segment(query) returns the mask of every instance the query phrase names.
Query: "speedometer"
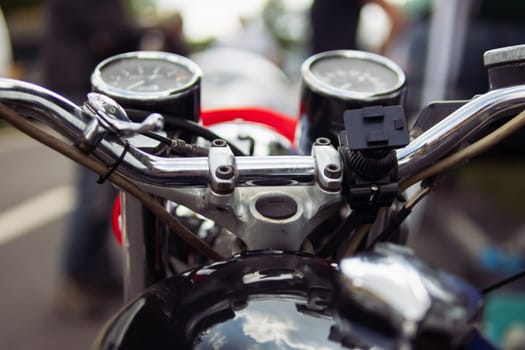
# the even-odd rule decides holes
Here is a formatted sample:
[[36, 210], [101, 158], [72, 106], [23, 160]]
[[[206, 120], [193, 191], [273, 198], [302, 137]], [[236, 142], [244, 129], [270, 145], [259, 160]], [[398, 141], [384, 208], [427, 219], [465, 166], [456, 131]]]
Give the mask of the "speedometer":
[[93, 89], [98, 92], [103, 93], [111, 97], [127, 108], [150, 109], [171, 114], [183, 114], [186, 119], [196, 119], [199, 110], [200, 98], [200, 83], [202, 75], [200, 68], [192, 61], [182, 56], [170, 53], [153, 51], [137, 51], [113, 56], [100, 63], [95, 69], [91, 78]]
[[335, 145], [339, 142], [337, 136], [342, 127], [344, 111], [369, 106], [378, 105], [382, 106], [398, 104], [402, 103], [406, 84], [406, 76], [399, 66], [385, 57], [367, 52], [350, 50], [335, 50], [321, 53], [310, 57], [303, 63], [301, 71], [303, 80], [301, 103], [300, 138], [301, 148], [304, 152], [308, 152], [313, 141], [319, 137], [329, 137]]
[[101, 79], [109, 85], [111, 89], [115, 90], [119, 89], [124, 94], [132, 95], [137, 98], [137, 94], [143, 94], [142, 98], [162, 98], [187, 87], [191, 82], [194, 77], [193, 73], [186, 67], [172, 62], [155, 59], [144, 60], [137, 58], [131, 58], [127, 60], [118, 61], [107, 67], [100, 74]]

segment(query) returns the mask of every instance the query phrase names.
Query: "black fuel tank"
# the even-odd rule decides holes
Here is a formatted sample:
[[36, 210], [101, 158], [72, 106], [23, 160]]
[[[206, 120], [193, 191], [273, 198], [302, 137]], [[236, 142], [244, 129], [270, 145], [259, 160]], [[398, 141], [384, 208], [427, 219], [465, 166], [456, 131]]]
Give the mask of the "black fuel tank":
[[325, 260], [303, 255], [289, 254], [277, 251], [264, 251], [239, 255], [229, 261], [212, 264], [166, 280], [148, 289], [144, 294], [128, 305], [103, 329], [94, 348], [107, 349], [303, 349], [342, 349], [331, 308], [337, 268]]

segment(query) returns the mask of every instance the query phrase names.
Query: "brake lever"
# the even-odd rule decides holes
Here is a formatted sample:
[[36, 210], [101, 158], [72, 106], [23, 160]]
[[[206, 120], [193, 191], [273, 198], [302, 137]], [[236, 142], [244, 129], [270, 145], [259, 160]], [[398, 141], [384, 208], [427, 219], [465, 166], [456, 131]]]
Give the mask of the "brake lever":
[[126, 112], [115, 100], [103, 94], [91, 92], [87, 95], [88, 99], [84, 104], [84, 108], [96, 116], [102, 126], [109, 131], [118, 135], [127, 137], [136, 135], [140, 133], [150, 132], [154, 132], [162, 130], [164, 126], [164, 120], [163, 116], [157, 113], [153, 113], [147, 116], [142, 122], [138, 123], [131, 121]]

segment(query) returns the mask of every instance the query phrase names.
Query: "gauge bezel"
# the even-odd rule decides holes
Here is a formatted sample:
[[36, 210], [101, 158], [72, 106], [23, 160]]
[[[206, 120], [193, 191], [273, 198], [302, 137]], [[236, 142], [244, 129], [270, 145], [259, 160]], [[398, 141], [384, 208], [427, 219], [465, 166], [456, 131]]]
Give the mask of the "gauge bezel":
[[[400, 90], [406, 85], [406, 75], [400, 67], [388, 58], [373, 53], [353, 50], [332, 50], [313, 55], [304, 61], [301, 67], [301, 71], [304, 83], [312, 90], [325, 95], [340, 98], [346, 100], [352, 100], [371, 101], [386, 98], [392, 95], [398, 94]], [[321, 80], [313, 73], [312, 66], [321, 60], [328, 58], [338, 58], [338, 57], [369, 61], [380, 65], [388, 69], [393, 72], [397, 79], [396, 83], [390, 89], [379, 92], [362, 92], [352, 91], [335, 87]]]
[[[163, 102], [175, 98], [188, 92], [198, 87], [202, 77], [202, 72], [199, 66], [191, 60], [185, 57], [172, 53], [157, 51], [133, 51], [109, 57], [97, 65], [91, 77], [91, 84], [96, 91], [103, 93], [115, 98], [127, 100], [150, 102]], [[102, 73], [104, 69], [110, 65], [130, 58], [142, 60], [160, 60], [185, 67], [192, 75], [191, 79], [181, 87], [152, 92], [139, 92], [118, 88], [107, 82], [102, 77]]]

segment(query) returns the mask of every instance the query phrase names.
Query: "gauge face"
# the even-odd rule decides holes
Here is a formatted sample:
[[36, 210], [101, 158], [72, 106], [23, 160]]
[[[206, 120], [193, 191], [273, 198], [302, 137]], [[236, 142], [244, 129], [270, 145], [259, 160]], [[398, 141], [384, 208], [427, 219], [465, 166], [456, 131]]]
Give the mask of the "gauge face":
[[349, 91], [353, 91], [361, 93], [372, 93], [377, 94], [390, 91], [397, 84], [398, 78], [396, 74], [387, 68], [376, 63], [363, 60], [340, 57], [335, 57], [316, 62], [311, 69], [315, 76], [321, 81], [336, 88]]
[[173, 54], [158, 52], [135, 52], [111, 57], [103, 62], [96, 68], [92, 78], [92, 83], [95, 89], [113, 97], [140, 100], [166, 99], [191, 89], [200, 82], [201, 73], [197, 65], [184, 57]]
[[132, 59], [118, 61], [108, 66], [101, 74], [102, 79], [108, 84], [117, 88], [128, 91], [151, 93], [177, 90], [186, 86], [191, 80], [192, 74], [186, 67], [157, 59], [142, 60], [137, 58], [130, 58]]
[[365, 52], [349, 51], [332, 51], [313, 56], [303, 64], [303, 77], [306, 83], [314, 90], [345, 99], [365, 99], [392, 93], [401, 88], [405, 82], [405, 76], [401, 69], [391, 61], [383, 57]]

